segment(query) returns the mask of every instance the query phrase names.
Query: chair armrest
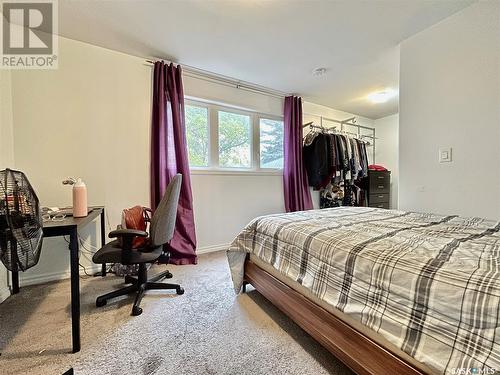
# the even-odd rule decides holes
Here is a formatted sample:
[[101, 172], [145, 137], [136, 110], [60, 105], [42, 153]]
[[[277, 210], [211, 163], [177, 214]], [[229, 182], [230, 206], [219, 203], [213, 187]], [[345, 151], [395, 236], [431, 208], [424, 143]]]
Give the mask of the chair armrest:
[[132, 229], [119, 229], [112, 231], [108, 234], [109, 238], [124, 237], [130, 237], [128, 238], [135, 237], [147, 237], [148, 233], [144, 231]]
[[114, 238], [119, 237], [119, 245], [122, 250], [121, 259], [123, 264], [130, 264], [130, 261], [133, 250], [132, 245], [133, 245], [133, 241], [135, 237], [148, 237], [148, 233], [144, 231], [140, 230], [132, 229], [117, 229], [109, 233], [109, 238]]

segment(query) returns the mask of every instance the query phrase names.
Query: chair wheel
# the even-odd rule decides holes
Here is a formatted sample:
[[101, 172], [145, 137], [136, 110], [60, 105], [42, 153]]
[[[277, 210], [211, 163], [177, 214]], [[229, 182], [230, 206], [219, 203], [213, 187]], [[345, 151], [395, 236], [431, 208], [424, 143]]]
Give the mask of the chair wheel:
[[179, 296], [180, 295], [184, 294], [184, 289], [182, 287], [178, 287], [176, 290], [176, 292]]
[[135, 316], [141, 315], [143, 311], [143, 309], [137, 306], [133, 306], [132, 311], [132, 315]]
[[172, 273], [171, 273], [168, 271], [167, 271], [164, 277], [167, 278], [172, 278], [173, 277]]
[[101, 307], [106, 305], [107, 303], [108, 302], [104, 299], [101, 299], [97, 298], [96, 301], [96, 307]]

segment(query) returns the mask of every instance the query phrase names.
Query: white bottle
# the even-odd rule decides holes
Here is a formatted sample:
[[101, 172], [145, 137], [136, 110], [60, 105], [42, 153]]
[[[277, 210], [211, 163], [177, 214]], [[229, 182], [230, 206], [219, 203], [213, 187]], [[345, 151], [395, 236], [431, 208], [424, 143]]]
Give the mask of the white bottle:
[[87, 198], [87, 191], [85, 183], [79, 177], [76, 182], [73, 186], [72, 192], [73, 198], [73, 217], [84, 217], [88, 215]]

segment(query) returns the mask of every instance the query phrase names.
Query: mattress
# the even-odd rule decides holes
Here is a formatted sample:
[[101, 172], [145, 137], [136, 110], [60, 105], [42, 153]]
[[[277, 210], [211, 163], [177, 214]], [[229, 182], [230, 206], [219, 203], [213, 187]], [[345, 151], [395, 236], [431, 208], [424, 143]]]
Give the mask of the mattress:
[[359, 322], [348, 315], [341, 312], [333, 306], [318, 298], [307, 289], [292, 279], [285, 276], [269, 264], [263, 261], [255, 255], [250, 254], [250, 260], [255, 264], [291, 288], [300, 293], [315, 303], [343, 321], [375, 342], [389, 351], [398, 355], [398, 356], [422, 371], [423, 373], [432, 374], [434, 371], [403, 352], [398, 348], [382, 336], [364, 326]]
[[436, 373], [491, 373], [500, 368], [500, 338], [499, 317], [500, 295], [500, 223], [482, 219], [368, 208], [341, 207], [337, 208], [265, 216], [254, 219], [234, 240], [228, 252], [228, 258], [235, 287], [238, 292], [242, 282], [244, 261], [247, 254], [270, 266], [280, 275], [308, 291], [311, 296], [347, 316], [365, 329], [382, 338], [399, 350]]

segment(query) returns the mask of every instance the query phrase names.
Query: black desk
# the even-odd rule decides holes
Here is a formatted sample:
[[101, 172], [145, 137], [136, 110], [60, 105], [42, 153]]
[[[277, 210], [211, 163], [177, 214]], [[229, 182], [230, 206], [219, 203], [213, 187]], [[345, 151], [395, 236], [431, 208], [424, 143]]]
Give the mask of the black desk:
[[[78, 230], [84, 227], [100, 216], [101, 234], [101, 245], [104, 246], [105, 242], [105, 220], [104, 207], [91, 207], [92, 211], [86, 217], [80, 218], [68, 217], [61, 221], [45, 221], [43, 224], [43, 231], [44, 237], [69, 236], [71, 287], [71, 304], [72, 326], [72, 348], [73, 353], [80, 351], [80, 298], [79, 275], [79, 251]], [[12, 289], [14, 294], [19, 293], [19, 277], [18, 272], [12, 272]], [[106, 265], [102, 264], [101, 276], [106, 276]]]

